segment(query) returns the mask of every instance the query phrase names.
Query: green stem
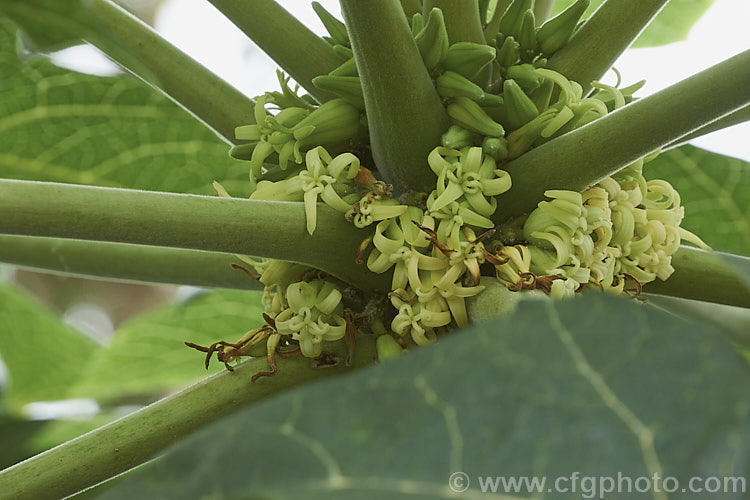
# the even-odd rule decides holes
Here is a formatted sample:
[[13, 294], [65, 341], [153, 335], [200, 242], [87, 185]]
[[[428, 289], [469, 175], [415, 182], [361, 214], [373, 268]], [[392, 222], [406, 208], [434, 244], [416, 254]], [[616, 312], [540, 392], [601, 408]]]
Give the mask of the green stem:
[[[123, 48], [142, 64], [135, 66], [127, 67], [145, 81], [161, 90], [180, 104], [224, 138], [229, 143], [237, 143], [234, 133], [235, 126], [254, 123], [254, 102], [232, 86], [168, 42], [147, 25], [109, 0], [91, 0], [91, 8], [95, 16], [108, 32], [109, 38], [106, 43], [99, 43], [95, 37], [91, 42], [115, 59]], [[124, 65], [129, 61], [118, 60]]]
[[325, 75], [340, 65], [343, 61], [326, 41], [319, 37], [273, 0], [210, 0], [210, 2], [240, 29], [312, 96], [322, 102], [332, 99], [334, 95], [318, 90], [312, 83], [312, 79], [320, 75]]
[[434, 174], [430, 171], [426, 160], [430, 151], [439, 144], [441, 136], [449, 126], [447, 115], [422, 60], [398, 0], [365, 1], [353, 0], [341, 0], [341, 6], [348, 29], [364, 93], [373, 156], [378, 169], [399, 193], [409, 188], [419, 191], [430, 191], [434, 185]]
[[535, 0], [534, 7], [534, 12], [536, 24], [537, 26], [541, 26], [545, 21], [549, 19], [554, 4], [554, 0]]
[[722, 304], [741, 307], [750, 308], [750, 289], [738, 271], [736, 267], [750, 268], [750, 258], [716, 252], [710, 252], [683, 246], [673, 255], [672, 264], [675, 269], [674, 274], [666, 281], [658, 280], [644, 285], [643, 291], [649, 293]]
[[423, 3], [423, 14], [426, 18], [430, 11], [434, 8], [438, 8], [442, 10], [449, 39], [451, 44], [459, 42], [471, 42], [481, 44], [485, 43], [479, 11], [479, 6], [477, 1], [473, 0], [468, 1], [464, 0], [425, 0]]
[[667, 150], [675, 148], [687, 143], [694, 139], [719, 130], [750, 121], [750, 104], [720, 119], [708, 124], [689, 134], [671, 143], [663, 149]]
[[304, 205], [298, 202], [277, 202], [162, 193], [26, 181], [0, 180], [0, 233], [33, 236], [54, 237], [172, 247], [250, 255], [303, 263], [320, 269], [363, 289], [388, 288], [388, 276], [374, 274], [355, 262], [358, 246], [368, 233], [357, 229], [345, 221], [342, 214], [320, 204], [317, 208], [317, 229], [312, 237], [306, 231]]
[[405, 16], [410, 21], [415, 14], [422, 12], [422, 4], [421, 0], [400, 0]]
[[554, 54], [549, 60], [547, 68], [557, 71], [582, 85], [585, 95], [591, 88], [590, 83], [601, 78], [619, 57], [637, 38], [642, 31], [664, 6], [669, 0], [606, 0], [600, 7], [573, 36], [567, 45]]
[[262, 378], [251, 384], [251, 375], [267, 368], [266, 359], [255, 359], [244, 362], [232, 372], [223, 372], [107, 425], [40, 454], [0, 472], [0, 499], [35, 500], [62, 498], [83, 490], [146, 462], [160, 453], [168, 446], [203, 426], [250, 404], [313, 380], [350, 372], [354, 369], [371, 364], [374, 357], [374, 343], [370, 337], [360, 337], [357, 341], [352, 367], [340, 365], [324, 369], [312, 369], [308, 359], [299, 357], [291, 359], [277, 358], [278, 372], [275, 376]]
[[513, 178], [513, 187], [499, 198], [499, 208], [495, 220], [501, 223], [509, 217], [531, 212], [544, 197], [544, 192], [549, 189], [562, 189], [582, 191], [638, 159], [750, 103], [750, 88], [746, 85], [750, 78], [750, 49], [648, 97], [636, 101], [604, 117], [542, 145], [503, 166]]
[[[475, 0], [468, 1], [464, 0], [425, 0], [423, 9], [425, 18], [433, 8], [439, 8], [443, 13], [450, 43], [469, 42], [480, 44], [486, 44], [479, 11], [479, 3]], [[492, 69], [490, 64], [472, 80], [483, 89], [489, 86]]]
[[684, 318], [688, 318], [712, 324], [720, 328], [738, 345], [745, 349], [750, 349], [750, 309], [673, 297], [646, 294], [648, 303]]
[[503, 15], [507, 10], [513, 0], [498, 0], [491, 19], [488, 23], [484, 30], [484, 36], [487, 43], [493, 43], [498, 32], [499, 26]]
[[262, 285], [242, 272], [232, 268], [231, 263], [243, 264], [240, 260], [231, 254], [183, 249], [67, 239], [5, 235], [0, 235], [0, 261], [18, 266], [70, 275], [142, 282], [189, 285], [193, 286], [261, 290]]

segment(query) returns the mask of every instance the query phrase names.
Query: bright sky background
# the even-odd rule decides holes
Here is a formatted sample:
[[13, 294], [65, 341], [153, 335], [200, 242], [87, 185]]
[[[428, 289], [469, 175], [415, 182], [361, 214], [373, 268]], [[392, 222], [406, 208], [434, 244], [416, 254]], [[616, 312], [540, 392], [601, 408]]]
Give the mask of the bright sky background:
[[[205, 0], [170, 0], [159, 13], [155, 26], [166, 38], [248, 95], [255, 96], [267, 90], [277, 90], [276, 65]], [[637, 95], [646, 96], [742, 51], [750, 49], [750, 0], [715, 0], [714, 4], [690, 33], [688, 40], [656, 48], [628, 50], [616, 64], [623, 76], [624, 85], [646, 78], [647, 84]], [[693, 142], [697, 146], [750, 161], [750, 122], [705, 136]], [[93, 72], [111, 72], [109, 62], [87, 50], [69, 49], [60, 62]], [[322, 35], [325, 31], [307, 0], [279, 0], [281, 4], [315, 32]], [[319, 0], [322, 5], [341, 18], [337, 0]]]

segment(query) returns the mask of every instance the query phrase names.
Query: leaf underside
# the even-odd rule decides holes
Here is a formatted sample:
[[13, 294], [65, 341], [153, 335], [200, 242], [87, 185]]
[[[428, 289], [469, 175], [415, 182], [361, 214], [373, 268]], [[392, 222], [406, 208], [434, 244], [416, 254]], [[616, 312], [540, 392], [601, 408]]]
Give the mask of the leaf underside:
[[[750, 376], [747, 365], [718, 331], [700, 324], [691, 324], [638, 303], [592, 294], [570, 302], [529, 301], [513, 316], [479, 325], [398, 359], [347, 377], [307, 386], [221, 420], [171, 449], [165, 457], [134, 472], [100, 497], [107, 499], [190, 495], [217, 498], [421, 498], [449, 497], [448, 478], [452, 472], [464, 471], [472, 481], [470, 492], [478, 493], [477, 476], [570, 476], [574, 471], [586, 476], [651, 476], [655, 471], [686, 484], [691, 476], [747, 476], [749, 472], [750, 396], [746, 389]], [[564, 494], [548, 493], [544, 498], [564, 498]], [[679, 492], [669, 498], [688, 498]], [[187, 477], [185, 464], [193, 464]]]

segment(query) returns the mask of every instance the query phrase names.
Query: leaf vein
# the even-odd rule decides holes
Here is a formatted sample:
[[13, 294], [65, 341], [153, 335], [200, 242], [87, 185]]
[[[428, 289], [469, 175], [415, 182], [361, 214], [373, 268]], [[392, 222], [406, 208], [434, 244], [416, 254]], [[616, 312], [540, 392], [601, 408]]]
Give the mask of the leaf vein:
[[[640, 420], [635, 413], [620, 400], [604, 379], [587, 360], [583, 352], [574, 339], [572, 334], [563, 323], [552, 301], [548, 301], [547, 306], [550, 325], [572, 359], [575, 368], [582, 377], [591, 385], [606, 407], [610, 409], [626, 426], [634, 435], [639, 443], [646, 467], [651, 477], [657, 474], [663, 478], [663, 470], [654, 443], [654, 435], [651, 429]], [[653, 494], [655, 499], [666, 500], [668, 497], [662, 488], [655, 488]]]

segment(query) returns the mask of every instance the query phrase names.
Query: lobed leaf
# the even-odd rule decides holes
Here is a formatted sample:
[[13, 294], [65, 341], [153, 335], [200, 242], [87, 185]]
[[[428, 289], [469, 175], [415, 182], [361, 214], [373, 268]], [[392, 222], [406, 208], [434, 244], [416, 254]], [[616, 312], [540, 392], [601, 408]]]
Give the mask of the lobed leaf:
[[6, 22], [0, 22], [0, 160], [0, 177], [177, 192], [215, 194], [211, 184], [217, 179], [234, 195], [248, 195], [247, 168], [244, 163], [232, 159], [227, 155], [228, 146], [192, 117], [158, 92], [129, 76], [96, 77], [58, 68], [41, 56], [21, 57], [15, 30]]

